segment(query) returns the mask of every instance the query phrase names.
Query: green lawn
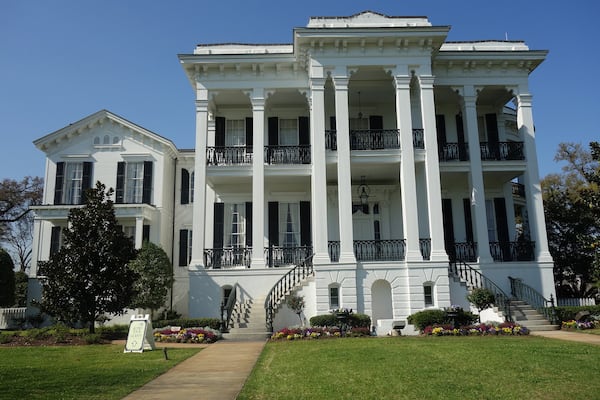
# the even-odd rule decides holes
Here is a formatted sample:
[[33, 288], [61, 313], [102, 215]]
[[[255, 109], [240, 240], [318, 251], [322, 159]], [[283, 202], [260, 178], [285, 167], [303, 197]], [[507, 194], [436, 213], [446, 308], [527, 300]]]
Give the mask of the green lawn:
[[123, 353], [123, 345], [90, 345], [88, 346], [62, 346], [0, 347], [0, 399], [120, 399], [135, 389], [163, 373], [178, 363], [198, 352], [200, 349], [170, 348], [168, 352], [169, 360], [165, 360], [162, 350], [139, 353]]
[[597, 398], [600, 391], [600, 346], [527, 336], [523, 337], [436, 337], [358, 338], [271, 342], [267, 344], [256, 366], [238, 399], [442, 399], [546, 399]]

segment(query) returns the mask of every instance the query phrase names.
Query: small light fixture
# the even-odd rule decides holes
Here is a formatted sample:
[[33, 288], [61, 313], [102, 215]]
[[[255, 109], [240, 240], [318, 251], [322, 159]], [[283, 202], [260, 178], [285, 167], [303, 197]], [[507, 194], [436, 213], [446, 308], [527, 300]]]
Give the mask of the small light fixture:
[[369, 187], [366, 183], [365, 176], [361, 176], [361, 183], [358, 188], [358, 196], [360, 200], [360, 202], [362, 206], [366, 206], [368, 204], [368, 200], [370, 192], [370, 188]]

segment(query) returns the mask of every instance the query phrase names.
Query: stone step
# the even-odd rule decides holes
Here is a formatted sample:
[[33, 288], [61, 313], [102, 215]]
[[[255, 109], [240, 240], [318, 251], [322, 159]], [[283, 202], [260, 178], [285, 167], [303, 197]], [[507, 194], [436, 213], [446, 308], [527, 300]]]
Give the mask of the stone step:
[[540, 331], [550, 331], [559, 330], [561, 326], [557, 325], [553, 325], [549, 323], [545, 325], [540, 325], [522, 324], [520, 325], [524, 326], [529, 329], [529, 331], [533, 332]]
[[268, 339], [271, 335], [271, 333], [265, 330], [261, 331], [244, 331], [242, 332], [231, 332], [223, 334], [223, 339], [228, 340], [264, 340]]

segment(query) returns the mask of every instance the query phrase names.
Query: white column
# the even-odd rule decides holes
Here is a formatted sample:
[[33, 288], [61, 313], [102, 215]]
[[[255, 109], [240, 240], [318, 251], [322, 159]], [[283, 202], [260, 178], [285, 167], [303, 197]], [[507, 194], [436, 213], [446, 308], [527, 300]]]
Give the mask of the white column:
[[350, 144], [349, 137], [348, 87], [349, 80], [347, 76], [335, 76], [333, 80], [335, 88], [335, 100], [338, 162], [337, 166], [338, 182], [339, 231], [340, 233], [340, 252], [339, 263], [355, 263], [356, 259], [354, 254], [353, 237], [352, 200], [351, 175]]
[[138, 216], [137, 218], [136, 216], [135, 233], [135, 248], [137, 249], [141, 249], [143, 241], [143, 226], [144, 218], [140, 216]]
[[312, 216], [311, 221], [313, 248], [314, 255], [313, 260], [313, 264], [328, 264], [330, 261], [328, 252], [327, 213], [327, 192], [326, 169], [325, 131], [324, 90], [325, 78], [316, 78], [312, 77], [310, 81], [311, 85], [311, 115], [310, 115], [312, 167], [311, 188], [311, 212]]
[[535, 135], [532, 110], [532, 96], [525, 93], [517, 95], [517, 122], [519, 133], [523, 138], [524, 142], [525, 158], [527, 165], [524, 175], [524, 182], [531, 240], [535, 241], [535, 246], [536, 260], [544, 262], [552, 262], [552, 258], [549, 251], [547, 237], [546, 225], [544, 215], [542, 195], [535, 142]]
[[395, 76], [394, 81], [396, 93], [396, 108], [397, 126], [400, 131], [401, 149], [400, 184], [401, 188], [402, 208], [403, 230], [406, 242], [406, 261], [411, 262], [424, 260], [420, 251], [416, 188], [411, 111], [410, 94], [410, 76]]
[[263, 89], [254, 89], [251, 98], [253, 117], [253, 163], [252, 168], [253, 172], [252, 185], [252, 255], [251, 268], [265, 268], [264, 249], [264, 229], [265, 231], [264, 220], [265, 199], [264, 192], [264, 108], [265, 102]]
[[443, 230], [441, 226], [443, 221], [442, 211], [441, 188], [439, 166], [434, 97], [433, 90], [434, 76], [419, 76], [422, 119], [425, 141], [425, 153], [426, 151], [425, 164], [429, 223], [429, 230], [431, 238], [431, 250], [430, 261], [448, 261], [448, 257], [445, 249]]
[[469, 179], [471, 186], [471, 204], [472, 214], [475, 224], [475, 235], [478, 251], [479, 263], [491, 263], [493, 260], [490, 253], [486, 212], [485, 198], [478, 128], [476, 104], [477, 95], [474, 86], [465, 86], [463, 94], [464, 106], [464, 127], [467, 132], [469, 152], [470, 168]]
[[206, 204], [206, 153], [208, 126], [208, 91], [205, 89], [197, 88], [196, 101], [196, 130], [195, 153], [194, 182], [194, 194], [192, 236], [192, 257], [189, 268], [194, 269], [204, 268], [204, 254], [206, 218], [205, 214]]

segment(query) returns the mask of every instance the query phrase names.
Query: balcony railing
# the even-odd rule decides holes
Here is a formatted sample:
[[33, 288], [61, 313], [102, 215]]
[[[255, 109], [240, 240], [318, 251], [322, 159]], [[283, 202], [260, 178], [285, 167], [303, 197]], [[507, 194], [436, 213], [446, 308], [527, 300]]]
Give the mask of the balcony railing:
[[244, 146], [242, 147], [207, 147], [206, 154], [206, 164], [215, 166], [222, 165], [237, 165], [252, 164], [252, 148]]
[[[359, 261], [401, 261], [405, 259], [405, 239], [392, 239], [390, 240], [356, 240], [353, 244], [354, 254], [358, 262]], [[328, 244], [329, 255], [332, 262], [339, 262], [340, 246], [340, 241], [329, 241]]]
[[440, 161], [465, 161], [469, 160], [468, 153], [468, 144], [464, 143], [446, 143], [445, 145], [441, 145], [438, 152]]
[[413, 129], [413, 147], [416, 149], [423, 149], [425, 148], [424, 137], [424, 130], [422, 129]]
[[480, 145], [481, 160], [499, 160], [503, 161], [508, 160], [523, 160], [525, 159], [523, 150], [524, 146], [523, 142], [499, 142], [495, 143], [485, 142], [481, 142]]
[[265, 162], [270, 165], [277, 164], [311, 164], [311, 150], [310, 145], [284, 146], [282, 145], [268, 145], [270, 146], [265, 146], [264, 151]]
[[431, 239], [429, 238], [421, 238], [419, 239], [420, 251], [422, 256], [424, 260], [428, 260], [430, 259], [431, 249]]
[[459, 261], [460, 262], [476, 262], [478, 254], [477, 251], [477, 243], [473, 242], [455, 242], [454, 244], [446, 247], [446, 250], [448, 254], [450, 261], [453, 262]]
[[535, 242], [524, 240], [508, 242], [490, 242], [490, 251], [492, 258], [496, 261], [535, 261]]
[[283, 247], [281, 246], [271, 246], [264, 249], [264, 253], [267, 267], [276, 267], [294, 265], [299, 265], [307, 260], [312, 254], [312, 246]]
[[337, 149], [337, 134], [336, 130], [326, 130], [325, 133], [325, 147], [326, 149], [336, 151]]
[[217, 269], [241, 266], [250, 267], [251, 262], [252, 250], [249, 246], [245, 248], [227, 248], [205, 249], [204, 254], [204, 262], [205, 268]]
[[522, 184], [517, 183], [513, 182], [512, 185], [512, 194], [514, 197], [518, 197], [525, 198], [525, 186]]
[[370, 150], [393, 149], [400, 149], [400, 144], [399, 129], [370, 129], [368, 130], [354, 130], [350, 131], [350, 146], [351, 150]]

